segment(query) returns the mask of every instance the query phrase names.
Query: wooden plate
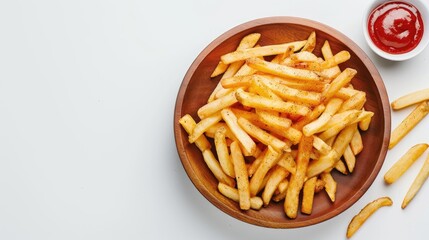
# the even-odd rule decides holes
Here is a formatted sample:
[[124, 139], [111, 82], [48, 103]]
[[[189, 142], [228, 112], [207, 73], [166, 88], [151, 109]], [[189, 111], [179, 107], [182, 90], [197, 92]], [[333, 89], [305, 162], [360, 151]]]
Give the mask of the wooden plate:
[[[179, 90], [175, 106], [174, 125], [175, 140], [180, 158], [186, 172], [197, 189], [213, 204], [221, 210], [235, 218], [251, 224], [274, 228], [291, 228], [312, 225], [334, 217], [348, 208], [362, 196], [370, 186], [376, 177], [384, 161], [390, 136], [390, 108], [387, 93], [381, 77], [376, 68], [365, 53], [351, 40], [344, 35], [332, 28], [314, 21], [295, 17], [270, 17], [247, 22], [228, 31], [209, 44], [198, 56], [192, 64], [186, 74]], [[190, 113], [198, 122], [197, 109], [205, 103], [221, 77], [210, 79], [210, 75], [223, 54], [234, 51], [242, 37], [253, 32], [261, 33], [260, 45], [275, 44], [292, 41], [306, 39], [312, 31], [316, 31], [317, 39], [316, 54], [321, 56], [320, 49], [324, 41], [328, 39], [334, 53], [347, 49], [351, 54], [351, 59], [340, 66], [341, 70], [348, 66], [359, 71], [352, 81], [354, 87], [367, 93], [366, 109], [375, 113], [369, 130], [362, 133], [365, 148], [358, 156], [354, 172], [346, 176], [333, 170], [333, 176], [338, 183], [336, 201], [332, 204], [325, 193], [316, 194], [312, 215], [298, 214], [297, 219], [288, 219], [283, 210], [283, 202], [277, 204], [273, 203], [258, 211], [254, 210], [244, 211], [239, 209], [238, 204], [226, 198], [217, 191], [217, 181], [204, 163], [201, 153], [196, 146], [188, 143], [188, 134], [183, 130], [178, 121], [183, 115]]]

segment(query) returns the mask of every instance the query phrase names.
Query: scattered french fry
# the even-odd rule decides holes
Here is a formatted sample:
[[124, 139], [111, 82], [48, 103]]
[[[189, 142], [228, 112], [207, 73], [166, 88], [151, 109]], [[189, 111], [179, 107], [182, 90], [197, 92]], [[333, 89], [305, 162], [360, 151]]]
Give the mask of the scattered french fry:
[[429, 145], [425, 143], [421, 143], [413, 146], [396, 162], [394, 164], [386, 173], [384, 176], [384, 179], [387, 184], [391, 184], [393, 183], [402, 176], [417, 159], [425, 152]]
[[416, 91], [403, 96], [397, 99], [391, 103], [391, 105], [393, 110], [397, 110], [425, 101], [429, 100], [429, 88], [421, 90], [417, 91]]
[[419, 104], [393, 131], [391, 135], [389, 146], [388, 148], [391, 149], [406, 135], [426, 116], [429, 112], [429, 106], [428, 102], [424, 101]]
[[349, 223], [346, 236], [348, 237], [346, 238], [351, 238], [355, 233], [371, 215], [375, 212], [380, 208], [384, 206], [390, 206], [393, 204], [392, 200], [388, 197], [381, 197], [367, 204], [358, 214], [354, 216], [350, 223]]
[[421, 188], [429, 176], [429, 154], [425, 161], [418, 174], [414, 180], [407, 193], [401, 205], [402, 209], [406, 208], [406, 207], [415, 196]]

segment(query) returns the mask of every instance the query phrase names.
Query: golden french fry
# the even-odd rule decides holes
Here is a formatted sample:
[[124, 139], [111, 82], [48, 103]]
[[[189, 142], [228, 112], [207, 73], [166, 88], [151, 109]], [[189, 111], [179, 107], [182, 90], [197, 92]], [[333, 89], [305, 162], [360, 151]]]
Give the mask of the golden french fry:
[[340, 156], [342, 156], [346, 150], [346, 149], [349, 145], [357, 128], [357, 124], [356, 123], [348, 126], [341, 131], [336, 138], [334, 143], [332, 147], [339, 155]]
[[363, 149], [363, 145], [362, 138], [360, 133], [357, 128], [354, 134], [350, 143], [350, 146], [352, 150], [354, 155], [358, 155]]
[[288, 176], [289, 172], [284, 168], [280, 166], [276, 166], [276, 167], [273, 172], [270, 176], [265, 185], [264, 190], [262, 194], [262, 199], [265, 206], [267, 206], [271, 200], [272, 197], [280, 182]]
[[341, 160], [337, 161], [334, 168], [341, 173], [345, 175], [347, 175], [348, 174], [346, 164], [340, 159]]
[[[219, 182], [218, 185], [218, 189], [221, 194], [230, 199], [236, 202], [239, 202], [239, 195], [238, 190], [221, 182]], [[261, 209], [263, 205], [263, 202], [261, 198], [259, 197], [251, 197], [250, 200], [250, 208], [257, 210]]]
[[284, 168], [291, 173], [295, 173], [296, 169], [296, 163], [294, 159], [294, 158], [290, 152], [285, 152], [287, 153], [283, 153], [282, 157], [281, 155], [277, 163], [277, 165], [278, 165]]
[[317, 178], [318, 177], [313, 177], [309, 179], [304, 183], [303, 192], [303, 196], [302, 201], [301, 212], [305, 214], [312, 214], [314, 195], [316, 186]]
[[317, 193], [321, 191], [325, 188], [326, 183], [322, 180], [321, 179], [317, 179], [315, 189], [315, 193]]
[[235, 178], [235, 173], [233, 164], [229, 154], [228, 148], [225, 136], [227, 131], [225, 127], [220, 127], [216, 132], [214, 137], [214, 141], [219, 162], [224, 172], [229, 176], [233, 178]]
[[275, 81], [271, 81], [265, 78], [262, 78], [258, 80], [268, 87], [276, 94], [281, 97], [285, 100], [287, 100], [299, 103], [308, 104], [314, 106], [319, 104], [320, 102], [321, 94], [316, 92], [307, 91], [295, 89], [287, 86]]
[[354, 234], [363, 224], [370, 216], [380, 208], [384, 206], [390, 206], [393, 204], [392, 200], [388, 197], [381, 197], [369, 203], [356, 215], [353, 218], [349, 224], [347, 229], [347, 233], [346, 234], [347, 238], [351, 238]]
[[301, 49], [305, 45], [306, 41], [297, 41], [283, 44], [262, 46], [255, 48], [251, 48], [240, 50], [226, 54], [220, 57], [223, 63], [228, 64], [239, 61], [257, 57], [275, 55], [284, 53], [291, 45], [295, 51]]
[[231, 151], [231, 156], [234, 167], [235, 174], [236, 178], [239, 197], [239, 201], [240, 209], [247, 210], [250, 208], [250, 193], [248, 176], [244, 158], [241, 152], [238, 142], [234, 141], [231, 145], [230, 147]]
[[359, 129], [363, 130], [361, 131], [366, 131], [370, 128], [369, 127], [372, 117], [370, 117], [362, 119], [359, 123]]
[[333, 178], [331, 174], [332, 173], [326, 172], [322, 173], [321, 172], [320, 178], [321, 176], [321, 180], [325, 182], [325, 190], [332, 202], [335, 202], [336, 197], [337, 185], [336, 181]]
[[420, 102], [429, 100], [429, 88], [421, 90], [417, 91], [416, 91], [403, 96], [397, 99], [391, 103], [392, 108], [393, 110], [397, 110], [410, 106], [414, 104], [420, 103]]
[[275, 111], [286, 113], [298, 114], [303, 116], [310, 112], [310, 109], [306, 106], [290, 102], [281, 101], [277, 100], [273, 100], [268, 98], [262, 97], [258, 95], [246, 92], [245, 93], [242, 89], [238, 89], [236, 93], [236, 97], [239, 102], [245, 106], [262, 109], [262, 110]]
[[308, 164], [310, 159], [310, 155], [313, 143], [313, 137], [309, 137], [303, 136], [299, 144], [298, 149], [298, 154], [296, 162], [297, 168], [294, 174], [292, 174], [290, 180], [286, 195], [284, 206], [285, 211], [287, 216], [293, 219], [297, 217], [298, 207], [299, 195], [305, 181]]
[[309, 136], [314, 134], [318, 132], [321, 128], [325, 126], [332, 117], [338, 110], [341, 106], [343, 102], [341, 99], [335, 98], [331, 98], [333, 99], [330, 99], [326, 106], [325, 111], [321, 114], [319, 118], [312, 122], [304, 126], [302, 130], [303, 130], [304, 135]]
[[[342, 121], [337, 124], [334, 125], [325, 131], [320, 134], [319, 133], [319, 138], [326, 141], [328, 139], [336, 135], [341, 131], [346, 128], [346, 127], [354, 124], [353, 121], [359, 116], [360, 112], [357, 112], [349, 114], [343, 121]], [[327, 126], [329, 123], [328, 121], [328, 123]]]
[[429, 112], [429, 105], [427, 101], [424, 101], [417, 106], [393, 131], [391, 135], [390, 143], [388, 148], [391, 149], [406, 135], [426, 116]]
[[407, 171], [410, 166], [425, 152], [429, 145], [425, 143], [421, 143], [413, 146], [388, 170], [384, 176], [384, 179], [386, 183], [391, 184], [395, 182], [399, 177], [403, 175], [404, 172]]
[[222, 74], [226, 71], [229, 65], [227, 64], [225, 64], [221, 61], [219, 61], [219, 62], [215, 69], [212, 73], [210, 77], [213, 78]]
[[329, 86], [322, 94], [322, 101], [328, 101], [331, 97], [335, 96], [336, 92], [337, 92], [343, 87], [350, 82], [352, 78], [356, 75], [357, 71], [353, 69], [349, 68], [347, 68], [342, 72], [333, 80]]
[[251, 196], [255, 196], [258, 192], [259, 191], [262, 184], [264, 178], [268, 171], [275, 165], [279, 158], [279, 154], [270, 146], [268, 146], [268, 149], [261, 163], [254, 174], [250, 180], [250, 192]]
[[[321, 73], [323, 75], [328, 79], [333, 79], [337, 77], [341, 72], [340, 68], [338, 66], [334, 66], [332, 67], [327, 69], [323, 69]], [[324, 59], [329, 59], [333, 57], [333, 54], [328, 41], [326, 40], [323, 45], [321, 49], [322, 54]]]
[[307, 39], [307, 41], [303, 48], [302, 47], [301, 51], [306, 51], [311, 52], [315, 49], [316, 43], [316, 32], [315, 31], [311, 32], [311, 33]]
[[237, 118], [231, 109], [227, 108], [223, 109], [221, 112], [222, 117], [230, 129], [231, 131], [241, 144], [246, 151], [251, 154], [255, 152], [257, 147], [256, 148], [256, 144], [253, 140], [239, 125], [237, 121]]
[[265, 145], [268, 145], [272, 147], [277, 151], [279, 152], [286, 151], [290, 151], [290, 147], [288, 146], [286, 142], [280, 140], [269, 133], [265, 131], [253, 124], [248, 120], [244, 118], [238, 118], [238, 123], [242, 128], [245, 131], [251, 136], [259, 141]]
[[407, 193], [401, 205], [402, 209], [404, 209], [410, 202], [415, 196], [425, 182], [426, 180], [429, 176], [429, 154], [425, 161], [418, 174], [414, 180]]
[[206, 164], [216, 178], [219, 182], [222, 182], [230, 186], [235, 186], [235, 182], [234, 179], [226, 175], [223, 171], [219, 163], [215, 157], [210, 149], [205, 149], [202, 153], [203, 158]]
[[232, 105], [238, 102], [236, 98], [235, 91], [234, 91], [230, 93], [229, 94], [217, 99], [210, 102], [209, 102], [198, 109], [197, 113], [200, 118], [200, 119], [204, 119], [218, 112], [223, 109]]
[[289, 182], [288, 178], [284, 179], [278, 184], [278, 187], [275, 194], [272, 198], [273, 201], [278, 202], [282, 200], [286, 197], [286, 192]]
[[351, 56], [349, 52], [345, 50], [342, 51], [336, 54], [332, 57], [327, 59], [322, 63], [321, 64], [321, 68], [325, 69], [334, 67], [350, 59]]
[[[179, 122], [188, 134], [191, 134], [193, 131], [196, 125], [196, 123], [192, 117], [188, 114], [185, 114], [179, 121]], [[196, 139], [195, 142], [196, 146], [199, 148], [201, 152], [202, 152], [207, 149], [209, 149], [211, 148], [211, 144], [210, 143], [204, 135], [203, 135]]]
[[306, 125], [318, 118], [325, 110], [325, 105], [321, 104], [319, 105], [317, 105], [311, 112], [300, 119], [296, 122], [292, 124], [292, 127], [296, 129], [301, 131], [305, 125]]
[[326, 85], [327, 84], [321, 81], [310, 81], [312, 82], [298, 80], [289, 78], [281, 77], [269, 74], [260, 74], [260, 76], [268, 80], [277, 82], [279, 83], [295, 89], [320, 93], [325, 89]]
[[259, 156], [254, 159], [248, 167], [248, 174], [251, 178], [256, 171], [264, 158], [266, 153], [268, 149], [269, 148], [265, 148], [265, 149]]
[[257, 75], [245, 75], [243, 76], [235, 76], [228, 78], [221, 79], [220, 84], [221, 82], [222, 87], [226, 89], [241, 87], [249, 87], [252, 81], [256, 76]]
[[252, 82], [251, 81], [251, 86], [249, 90], [251, 92], [253, 92], [259, 94], [260, 96], [268, 98], [274, 100], [282, 101], [283, 99], [275, 94], [273, 91], [263, 84], [260, 80], [262, 77], [259, 75], [255, 75]]
[[351, 145], [348, 145], [345, 150], [343, 156], [348, 169], [350, 173], [352, 173], [354, 169], [356, 161], [356, 158], [350, 146]]
[[250, 67], [254, 68], [259, 71], [266, 73], [272, 74], [277, 76], [295, 79], [299, 80], [314, 81], [320, 81], [320, 77], [314, 72], [309, 70], [293, 68], [288, 66], [278, 64], [269, 62], [256, 58], [250, 58], [245, 61]]
[[316, 136], [312, 136], [314, 137], [313, 146], [316, 150], [317, 150], [323, 155], [327, 155], [333, 149], [328, 144], [318, 137]]
[[257, 108], [256, 113], [259, 117], [259, 118], [262, 122], [275, 128], [277, 128], [281, 131], [283, 131], [290, 127], [292, 122], [290, 119], [284, 117], [278, 116], [278, 115], [268, 111], [260, 110], [259, 111]]
[[351, 97], [345, 101], [344, 102], [341, 106], [341, 108], [337, 111], [339, 112], [343, 112], [349, 110], [358, 110], [362, 109], [363, 106], [366, 101], [366, 93], [364, 92], [359, 91]]
[[211, 126], [212, 126], [217, 123], [222, 119], [222, 117], [220, 113], [216, 113], [204, 119], [197, 123], [192, 132], [189, 136], [189, 142], [192, 143], [196, 141], [201, 135], [203, 135], [206, 130]]
[[333, 168], [340, 157], [336, 151], [335, 150], [331, 150], [328, 154], [324, 155], [321, 156], [317, 161], [313, 161], [309, 164], [306, 175], [309, 178], [316, 176], [325, 171]]

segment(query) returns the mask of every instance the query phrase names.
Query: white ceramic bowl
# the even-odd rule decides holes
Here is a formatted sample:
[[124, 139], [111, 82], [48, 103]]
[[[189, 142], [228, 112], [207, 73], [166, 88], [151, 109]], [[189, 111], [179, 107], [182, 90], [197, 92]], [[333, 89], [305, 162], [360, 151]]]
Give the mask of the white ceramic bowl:
[[[429, 12], [426, 0], [375, 0], [366, 8], [363, 19], [362, 23], [364, 36], [368, 44], [373, 51], [378, 55], [386, 59], [396, 61], [401, 61], [409, 59], [417, 55], [425, 49], [429, 42]], [[409, 3], [415, 6], [419, 11], [422, 17], [424, 29], [422, 38], [420, 42], [417, 47], [410, 51], [406, 53], [398, 54], [394, 54], [388, 53], [382, 50], [375, 45], [371, 39], [368, 32], [368, 19], [372, 10], [373, 10], [380, 5], [387, 2], [404, 2]]]

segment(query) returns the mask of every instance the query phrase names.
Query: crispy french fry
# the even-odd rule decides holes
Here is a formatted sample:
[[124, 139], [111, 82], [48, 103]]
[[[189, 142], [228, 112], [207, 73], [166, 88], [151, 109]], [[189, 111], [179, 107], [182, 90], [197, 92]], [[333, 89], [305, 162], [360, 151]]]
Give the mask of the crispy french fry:
[[348, 173], [347, 168], [345, 163], [340, 159], [340, 160], [336, 162], [334, 168], [341, 173], [345, 175], [349, 174]]
[[336, 138], [332, 148], [340, 155], [338, 156], [342, 156], [346, 150], [346, 149], [349, 145], [356, 129], [357, 128], [357, 124], [356, 123], [348, 126], [341, 131]]
[[289, 183], [289, 180], [287, 179], [283, 179], [279, 184], [275, 194], [272, 198], [273, 201], [278, 202], [285, 199], [286, 195], [287, 188]]
[[329, 197], [332, 202], [335, 202], [336, 197], [337, 185], [336, 181], [333, 179], [332, 175], [328, 172], [323, 172], [325, 173], [321, 173], [320, 177], [325, 183], [325, 190]]
[[315, 193], [317, 193], [321, 191], [325, 188], [326, 183], [322, 180], [321, 179], [317, 179], [315, 189]]
[[231, 109], [227, 108], [226, 108], [221, 111], [221, 113], [222, 117], [230, 129], [231, 131], [241, 144], [247, 152], [251, 154], [255, 152], [257, 147], [256, 148], [256, 144], [253, 140], [239, 125], [237, 121], [237, 118]]
[[322, 94], [322, 101], [328, 101], [331, 97], [335, 96], [336, 92], [337, 92], [343, 87], [350, 82], [352, 78], [356, 75], [357, 71], [353, 69], [349, 68], [347, 68], [342, 72], [333, 80], [329, 86]]
[[266, 124], [276, 128], [279, 128], [280, 131], [283, 131], [290, 127], [292, 122], [290, 119], [284, 117], [278, 116], [278, 115], [268, 111], [260, 110], [258, 110], [257, 108], [256, 113], [261, 121]]
[[229, 154], [228, 148], [225, 136], [226, 134], [226, 128], [222, 127], [220, 127], [216, 132], [214, 137], [214, 141], [219, 162], [224, 172], [229, 176], [233, 178], [235, 178], [235, 173], [233, 164]]
[[336, 54], [332, 57], [331, 58], [327, 58], [322, 64], [321, 62], [321, 68], [324, 69], [331, 68], [336, 66], [350, 59], [350, 53], [347, 51], [344, 50]]
[[333, 149], [321, 139], [316, 136], [314, 136], [313, 147], [319, 151], [322, 155], [327, 155]]
[[237, 102], [235, 91], [234, 91], [230, 93], [229, 94], [217, 99], [210, 102], [209, 102], [203, 106], [198, 109], [197, 113], [200, 118], [200, 119], [204, 119], [212, 115], [221, 110], [234, 104]]
[[306, 175], [308, 165], [310, 158], [310, 153], [312, 148], [313, 142], [313, 137], [305, 137], [303, 136], [299, 144], [298, 154], [296, 162], [297, 168], [294, 174], [292, 174], [290, 180], [286, 195], [284, 206], [286, 214], [288, 217], [293, 219], [297, 217], [298, 207], [299, 195], [304, 183]]
[[299, 80], [314, 81], [320, 81], [320, 77], [312, 71], [301, 69], [294, 68], [283, 65], [278, 64], [269, 62], [256, 58], [250, 58], [245, 61], [250, 67], [254, 68], [259, 71], [266, 73], [272, 74], [277, 76], [295, 79]]
[[303, 192], [303, 197], [302, 201], [301, 212], [305, 214], [312, 214], [314, 195], [316, 186], [317, 178], [318, 177], [313, 177], [309, 179], [304, 183]]
[[[218, 187], [219, 192], [228, 198], [236, 202], [239, 202], [239, 195], [238, 190], [221, 182], [219, 182]], [[259, 197], [251, 197], [250, 200], [250, 208], [257, 210], [261, 209], [263, 205], [263, 202], [261, 198]]]
[[303, 115], [303, 116], [310, 112], [310, 109], [306, 106], [290, 102], [286, 102], [282, 101], [274, 100], [257, 95], [245, 92], [239, 88], [236, 93], [236, 97], [239, 102], [245, 106], [262, 109], [262, 110], [275, 111], [294, 114]]
[[300, 131], [304, 128], [303, 127], [316, 119], [325, 111], [325, 105], [321, 104], [319, 105], [317, 105], [311, 112], [300, 119], [296, 122], [292, 124], [292, 127]]
[[218, 64], [212, 73], [210, 77], [213, 78], [222, 74], [226, 71], [229, 65], [227, 64], [225, 64], [221, 61], [220, 60]]
[[341, 106], [341, 108], [337, 111], [340, 112], [340, 113], [348, 110], [358, 110], [362, 109], [363, 106], [366, 101], [366, 93], [364, 92], [359, 91], [351, 97], [345, 101], [344, 102]]
[[241, 152], [241, 150], [238, 142], [234, 141], [230, 146], [231, 150], [231, 156], [234, 167], [235, 174], [236, 178], [239, 197], [239, 201], [240, 209], [246, 210], [250, 208], [250, 196], [249, 183], [247, 171], [244, 158]]
[[226, 175], [223, 171], [219, 163], [215, 157], [210, 149], [205, 149], [202, 153], [203, 158], [206, 164], [216, 178], [219, 182], [222, 182], [230, 186], [235, 186], [235, 182], [234, 179]]
[[347, 116], [342, 122], [338, 122], [340, 123], [334, 125], [319, 135], [319, 136], [322, 140], [326, 140], [336, 135], [342, 130], [348, 126], [354, 124], [353, 121], [354, 120], [358, 117], [360, 113], [359, 112], [355, 112], [348, 115]]
[[315, 31], [311, 32], [311, 33], [307, 39], [307, 41], [303, 48], [302, 47], [301, 51], [306, 51], [311, 52], [315, 49], [316, 43], [316, 32]]
[[429, 176], [429, 154], [425, 161], [418, 174], [414, 180], [407, 193], [402, 203], [401, 207], [402, 207], [403, 210], [410, 202], [415, 196], [421, 188], [424, 183]]
[[429, 112], [429, 106], [428, 102], [424, 101], [417, 106], [393, 131], [391, 135], [390, 143], [388, 148], [391, 149], [406, 135], [426, 116]]
[[354, 155], [358, 155], [363, 149], [363, 145], [362, 138], [360, 133], [357, 128], [354, 134], [350, 143], [350, 146], [352, 150]]
[[352, 173], [354, 169], [356, 161], [356, 158], [350, 146], [351, 145], [348, 145], [345, 150], [343, 156], [348, 169], [350, 173]]
[[276, 166], [276, 167], [273, 172], [270, 176], [265, 185], [264, 190], [262, 194], [262, 199], [265, 206], [267, 206], [271, 200], [272, 197], [280, 182], [288, 176], [289, 172], [284, 168], [280, 166]]
[[347, 233], [346, 234], [347, 238], [351, 238], [355, 233], [371, 215], [375, 212], [380, 208], [384, 206], [390, 206], [393, 204], [392, 200], [388, 197], [381, 197], [369, 203], [356, 215], [353, 218], [349, 224], [347, 229]]
[[320, 130], [324, 125], [328, 123], [328, 122], [341, 106], [343, 102], [341, 99], [336, 98], [332, 98], [327, 104], [325, 110], [318, 119], [310, 123], [303, 127], [303, 131], [304, 135], [308, 136], [312, 135]]
[[362, 119], [359, 123], [359, 129], [363, 131], [367, 131], [369, 128], [369, 126], [371, 122], [372, 117], [370, 117]]
[[[179, 122], [188, 134], [191, 134], [193, 131], [196, 125], [196, 123], [192, 117], [188, 114], [185, 114], [179, 121]], [[211, 144], [210, 143], [204, 135], [203, 135], [196, 139], [195, 142], [196, 146], [199, 148], [201, 152], [202, 152], [207, 149], [209, 149], [211, 148]]]
[[216, 113], [204, 119], [197, 123], [192, 132], [189, 136], [189, 142], [192, 143], [196, 141], [201, 135], [203, 135], [206, 130], [211, 126], [212, 126], [217, 123], [222, 119], [222, 117], [220, 113]]
[[333, 168], [340, 157], [336, 151], [335, 150], [331, 150], [327, 155], [322, 155], [317, 161], [313, 161], [309, 164], [306, 175], [309, 178], [313, 177], [320, 174], [325, 171]]
[[413, 146], [388, 170], [384, 176], [384, 179], [386, 183], [391, 184], [395, 182], [399, 177], [403, 175], [404, 172], [407, 171], [410, 166], [425, 152], [429, 145], [425, 143], [421, 143]]
[[259, 141], [265, 145], [268, 145], [272, 147], [277, 151], [279, 152], [286, 151], [290, 151], [290, 147], [285, 143], [287, 142], [282, 141], [269, 133], [265, 131], [253, 124], [248, 120], [244, 118], [238, 118], [238, 123], [242, 128], [245, 131], [251, 136]]
[[263, 180], [268, 171], [275, 165], [279, 158], [279, 154], [270, 146], [268, 146], [268, 149], [261, 163], [254, 174], [250, 180], [250, 192], [251, 196], [255, 196], [258, 192], [260, 189]]
[[397, 99], [391, 103], [391, 105], [393, 110], [397, 110], [425, 101], [429, 100], [429, 88], [421, 90], [417, 91], [416, 91], [403, 96]]
[[284, 168], [291, 173], [293, 173], [294, 174], [296, 170], [296, 163], [291, 153], [287, 152], [282, 155], [276, 164]]
[[295, 41], [297, 42], [292, 42], [283, 44], [275, 45], [269, 45], [256, 48], [252, 48], [240, 50], [226, 54], [222, 56], [221, 57], [222, 62], [226, 64], [257, 57], [275, 55], [284, 53], [290, 46], [293, 46], [294, 51], [301, 49], [304, 45], [305, 45], [306, 41]]

